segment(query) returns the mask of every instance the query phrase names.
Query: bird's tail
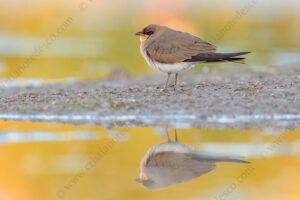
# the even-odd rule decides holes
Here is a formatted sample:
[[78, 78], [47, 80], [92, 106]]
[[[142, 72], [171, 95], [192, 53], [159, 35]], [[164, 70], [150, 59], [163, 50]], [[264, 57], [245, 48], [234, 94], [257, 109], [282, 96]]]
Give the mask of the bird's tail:
[[201, 63], [206, 62], [210, 63], [211, 62], [232, 62], [244, 64], [242, 60], [246, 59], [243, 57], [237, 57], [239, 56], [251, 53], [252, 52], [238, 52], [236, 53], [202, 53], [195, 56], [194, 56], [190, 59], [185, 60], [184, 62], [199, 62]]
[[226, 156], [215, 155], [203, 152], [196, 152], [198, 153], [187, 154], [190, 156], [194, 159], [201, 161], [205, 161], [220, 162], [228, 162], [245, 163], [250, 163], [249, 161], [241, 160], [241, 159], [236, 157]]
[[216, 162], [230, 162], [243, 163], [247, 163], [247, 164], [251, 162], [243, 160], [242, 160], [234, 158], [223, 157], [225, 158], [219, 157], [221, 158], [216, 158]]

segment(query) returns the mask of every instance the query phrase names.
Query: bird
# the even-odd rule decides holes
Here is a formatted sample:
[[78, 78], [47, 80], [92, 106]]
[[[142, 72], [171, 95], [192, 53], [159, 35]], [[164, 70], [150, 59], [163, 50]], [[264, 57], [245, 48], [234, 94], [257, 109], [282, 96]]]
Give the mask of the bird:
[[227, 62], [243, 63], [244, 58], [239, 56], [251, 53], [249, 52], [225, 53], [216, 53], [217, 46], [209, 42], [186, 32], [174, 30], [166, 26], [155, 24], [150, 24], [142, 29], [140, 32], [134, 34], [140, 37], [141, 44], [140, 49], [142, 55], [150, 66], [155, 69], [168, 74], [168, 77], [165, 86], [164, 91], [167, 90], [169, 81], [171, 74], [175, 74], [175, 79], [174, 90], [176, 90], [177, 81], [179, 72], [191, 69], [195, 64], [202, 63]]
[[175, 141], [171, 141], [168, 135], [168, 141], [163, 143], [158, 144], [151, 147], [141, 161], [140, 168], [140, 173], [139, 178], [135, 180], [141, 184], [145, 187], [150, 190], [158, 190], [166, 188], [172, 185], [182, 183], [199, 177], [216, 169], [216, 162], [221, 162], [250, 163], [250, 162], [238, 159], [232, 157], [226, 156], [213, 155], [194, 150], [194, 148], [186, 144], [178, 142], [176, 130], [175, 131]]

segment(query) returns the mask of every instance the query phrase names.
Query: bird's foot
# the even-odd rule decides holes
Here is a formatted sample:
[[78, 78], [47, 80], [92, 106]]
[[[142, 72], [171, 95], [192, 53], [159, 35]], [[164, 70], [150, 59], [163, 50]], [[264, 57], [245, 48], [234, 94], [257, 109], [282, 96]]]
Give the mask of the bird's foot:
[[168, 89], [166, 88], [162, 88], [164, 89], [160, 89], [160, 92], [168, 92]]
[[177, 87], [175, 85], [172, 90], [171, 88], [166, 88], [160, 89], [160, 92], [168, 92], [172, 91], [176, 92], [177, 91]]

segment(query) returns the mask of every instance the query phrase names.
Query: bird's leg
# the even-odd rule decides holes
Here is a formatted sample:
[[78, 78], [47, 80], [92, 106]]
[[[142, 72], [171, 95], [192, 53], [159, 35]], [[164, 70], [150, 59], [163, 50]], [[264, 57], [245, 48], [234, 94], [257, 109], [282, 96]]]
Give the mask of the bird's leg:
[[166, 127], [166, 132], [168, 140], [169, 143], [170, 141], [169, 134], [168, 133], [168, 129]]
[[177, 81], [178, 77], [178, 73], [176, 73], [175, 76], [175, 81], [174, 88], [174, 92], [176, 89]]
[[175, 141], [178, 142], [177, 131], [175, 127]]
[[171, 74], [172, 73], [168, 72], [168, 76], [167, 81], [165, 87], [165, 89], [163, 90], [167, 90], [169, 79]]

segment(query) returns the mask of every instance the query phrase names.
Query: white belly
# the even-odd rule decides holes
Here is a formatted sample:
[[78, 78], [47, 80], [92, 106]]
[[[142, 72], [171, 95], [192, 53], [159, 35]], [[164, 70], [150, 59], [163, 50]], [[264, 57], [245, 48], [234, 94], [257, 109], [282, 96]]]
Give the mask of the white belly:
[[144, 52], [141, 47], [141, 52], [143, 56], [146, 60], [146, 61], [149, 65], [150, 66], [155, 69], [164, 72], [172, 73], [176, 73], [178, 72], [187, 70], [193, 67], [194, 67], [195, 64], [194, 63], [190, 63], [184, 62], [172, 64], [166, 64], [153, 61], [150, 59], [149, 58], [145, 52]]
[[155, 62], [151, 62], [149, 63], [148, 63], [151, 67], [160, 71], [165, 72], [175, 73], [187, 70], [195, 66], [193, 65], [195, 64], [187, 63], [183, 63], [185, 62], [173, 64], [166, 64]]

